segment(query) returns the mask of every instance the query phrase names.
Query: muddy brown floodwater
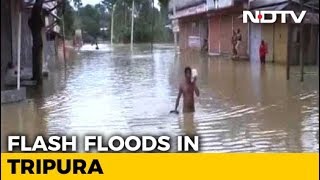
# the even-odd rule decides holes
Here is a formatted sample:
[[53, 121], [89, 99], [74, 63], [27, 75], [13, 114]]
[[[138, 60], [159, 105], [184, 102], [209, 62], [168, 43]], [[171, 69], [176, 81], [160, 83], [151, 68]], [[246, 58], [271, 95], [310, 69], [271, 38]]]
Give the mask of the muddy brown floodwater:
[[[2, 151], [5, 151], [5, 142], [7, 134], [25, 134], [31, 137], [36, 135], [69, 134], [85, 135], [89, 133], [110, 135], [115, 134], [150, 134], [154, 135], [167, 134], [174, 136], [184, 134], [198, 134], [201, 138], [201, 149], [205, 152], [318, 152], [319, 140], [319, 82], [318, 69], [306, 68], [307, 73], [303, 84], [299, 80], [298, 69], [293, 68], [290, 81], [286, 80], [285, 66], [269, 64], [262, 66], [256, 63], [233, 61], [226, 59], [211, 58], [194, 52], [175, 54], [171, 45], [156, 45], [152, 54], [149, 49], [149, 45], [138, 45], [131, 54], [130, 46], [116, 45], [112, 52], [110, 46], [100, 45], [100, 50], [95, 50], [95, 46], [85, 45], [74, 60], [69, 60], [65, 70], [62, 65], [49, 75], [40, 88], [28, 90], [29, 99], [23, 103], [1, 105], [1, 129]], [[178, 85], [183, 77], [183, 70], [187, 65], [198, 70], [198, 85], [200, 89], [200, 97], [196, 99], [196, 113], [187, 115], [173, 115], [168, 112], [174, 108]]]

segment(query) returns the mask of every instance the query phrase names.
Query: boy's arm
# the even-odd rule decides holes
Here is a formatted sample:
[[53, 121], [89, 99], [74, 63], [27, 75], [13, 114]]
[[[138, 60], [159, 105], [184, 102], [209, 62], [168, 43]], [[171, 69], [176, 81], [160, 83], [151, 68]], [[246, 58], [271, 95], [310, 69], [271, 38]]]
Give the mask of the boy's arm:
[[175, 107], [175, 111], [177, 111], [179, 104], [180, 99], [183, 91], [182, 92], [182, 88], [180, 84], [179, 86], [179, 90], [178, 95], [176, 101]]
[[196, 83], [197, 78], [195, 76], [194, 80], [193, 84], [194, 82], [194, 89], [196, 96], [198, 96], [199, 98], [200, 93]]

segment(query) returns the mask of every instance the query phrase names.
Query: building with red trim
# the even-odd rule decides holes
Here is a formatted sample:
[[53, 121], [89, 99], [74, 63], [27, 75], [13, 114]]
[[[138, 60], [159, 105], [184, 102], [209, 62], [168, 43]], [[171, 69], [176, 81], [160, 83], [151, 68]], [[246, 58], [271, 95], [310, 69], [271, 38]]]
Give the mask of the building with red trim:
[[178, 38], [178, 44], [181, 51], [193, 49], [207, 51], [209, 55], [231, 55], [233, 46], [231, 42], [233, 29], [234, 30], [240, 29], [242, 36], [242, 42], [240, 46], [239, 56], [244, 58], [248, 58], [248, 25], [242, 23], [241, 14], [242, 16], [242, 11], [248, 7], [248, 0], [199, 0], [193, 1], [189, 0], [183, 1], [178, 1], [171, 0], [169, 3], [169, 18], [172, 20], [178, 20], [179, 29]]

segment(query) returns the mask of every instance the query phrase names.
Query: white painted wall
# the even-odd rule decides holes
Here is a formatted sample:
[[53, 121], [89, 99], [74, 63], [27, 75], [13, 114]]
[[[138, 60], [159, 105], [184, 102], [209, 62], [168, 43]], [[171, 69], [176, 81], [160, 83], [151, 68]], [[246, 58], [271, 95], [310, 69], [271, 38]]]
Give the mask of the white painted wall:
[[252, 62], [258, 62], [260, 61], [259, 52], [259, 48], [261, 41], [261, 24], [256, 24], [250, 23], [250, 28], [249, 35], [250, 39], [249, 43], [250, 48], [249, 51], [250, 55], [249, 55], [251, 63]]

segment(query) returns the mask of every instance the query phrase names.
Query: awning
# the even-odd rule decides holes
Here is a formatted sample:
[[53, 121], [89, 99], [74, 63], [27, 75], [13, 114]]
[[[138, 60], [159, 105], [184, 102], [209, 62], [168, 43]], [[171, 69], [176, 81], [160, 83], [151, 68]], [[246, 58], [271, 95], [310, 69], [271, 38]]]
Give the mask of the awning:
[[[44, 6], [42, 6], [44, 10], [49, 10], [53, 8], [57, 5], [57, 0], [44, 0], [43, 5]], [[32, 8], [34, 4], [37, 1], [35, 0], [23, 0], [24, 4], [26, 8]]]
[[276, 11], [285, 9], [288, 5], [287, 1], [286, 3], [276, 5], [259, 8], [254, 8], [249, 10], [254, 11], [255, 11], [259, 10], [257, 11], [263, 10], [272, 11]]
[[180, 10], [176, 12], [175, 16], [171, 14], [170, 16], [169, 14], [169, 19], [178, 19], [184, 17], [195, 15], [197, 15], [207, 12], [207, 7], [206, 3], [204, 3], [202, 4], [185, 9], [181, 10]]
[[254, 9], [263, 7], [270, 6], [278, 5], [283, 3], [287, 3], [289, 1], [287, 0], [251, 0], [249, 4], [250, 4], [250, 8]]
[[[56, 9], [58, 4], [58, 0], [44, 0], [42, 8], [46, 11], [56, 19], [61, 20], [61, 19], [58, 15], [57, 17]], [[33, 6], [36, 0], [22, 0], [24, 4], [24, 7], [28, 9], [34, 8], [33, 7]]]
[[[303, 23], [306, 24], [319, 24], [319, 14], [317, 13], [313, 13], [307, 12], [303, 20]], [[299, 17], [300, 13], [300, 12], [295, 14], [297, 14]]]

